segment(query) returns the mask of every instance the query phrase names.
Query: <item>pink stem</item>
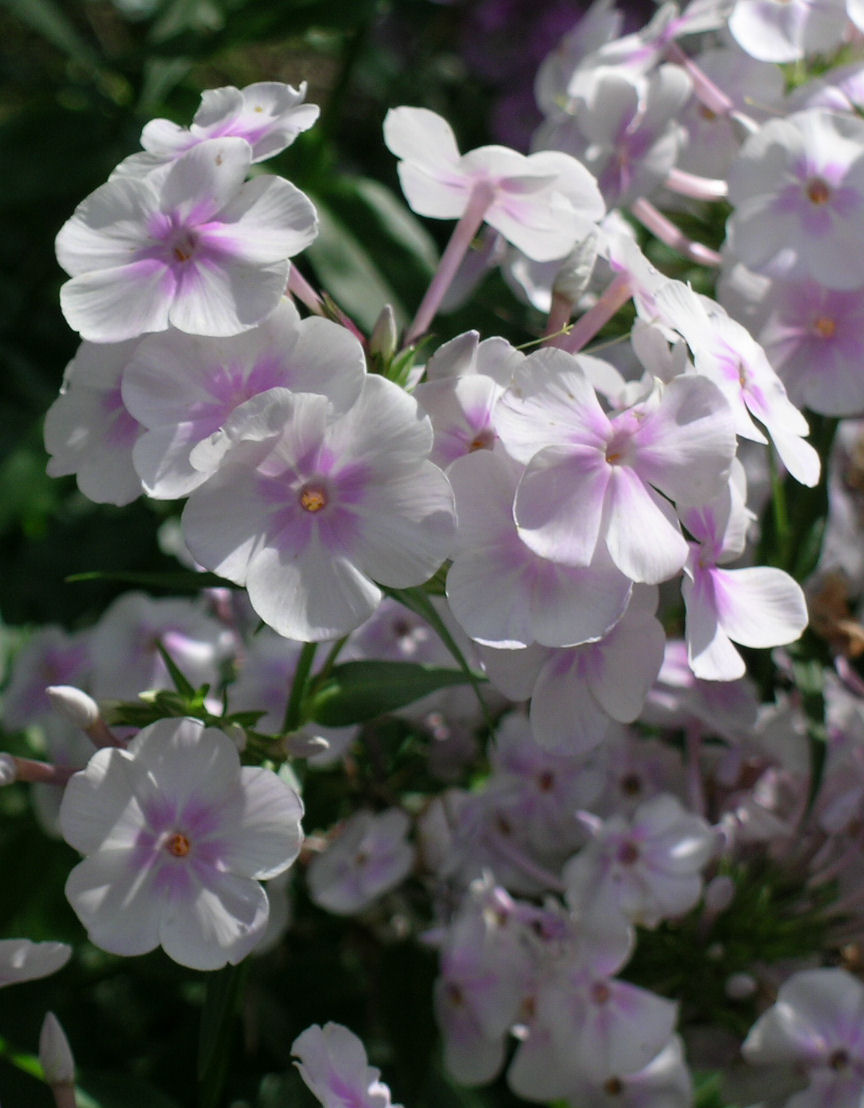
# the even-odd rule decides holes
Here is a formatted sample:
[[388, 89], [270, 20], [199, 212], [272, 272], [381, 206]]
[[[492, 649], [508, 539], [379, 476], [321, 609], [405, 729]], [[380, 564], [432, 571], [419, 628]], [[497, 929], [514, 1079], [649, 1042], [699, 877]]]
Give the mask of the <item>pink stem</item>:
[[560, 893], [564, 892], [566, 887], [557, 876], [539, 865], [527, 856], [512, 842], [503, 835], [496, 834], [489, 837], [489, 845], [506, 859], [537, 881], [544, 887]]
[[688, 237], [670, 221], [647, 199], [640, 197], [630, 206], [631, 214], [660, 240], [690, 260], [706, 266], [719, 267], [722, 261], [721, 254], [703, 244], [698, 243]]
[[667, 58], [683, 67], [693, 81], [694, 93], [704, 106], [718, 115], [728, 115], [736, 108], [731, 100], [703, 71], [683, 50], [676, 42], [671, 42], [667, 49]]
[[55, 765], [42, 762], [36, 760], [12, 756], [16, 772], [16, 780], [31, 783], [42, 783], [60, 786], [64, 786], [72, 775], [79, 771], [80, 767]]
[[293, 262], [290, 267], [287, 291], [293, 295], [311, 311], [316, 314], [324, 316], [326, 312], [323, 299], [299, 271]]
[[570, 353], [578, 353], [602, 328], [631, 297], [630, 276], [622, 273], [617, 275], [598, 300], [577, 322], [568, 334], [550, 340], [550, 345], [557, 346]]
[[494, 197], [493, 188], [488, 182], [482, 181], [474, 184], [466, 209], [455, 227], [430, 284], [405, 337], [405, 346], [410, 345], [427, 331], [470, 246], [481, 226]]
[[51, 1087], [55, 1102], [56, 1108], [78, 1108], [78, 1104], [74, 1087], [70, 1084], [58, 1084]]
[[711, 200], [724, 199], [728, 193], [728, 186], [726, 180], [701, 177], [673, 167], [669, 172], [665, 182], [666, 187], [682, 195], [701, 200]]
[[551, 339], [562, 337], [562, 333], [571, 318], [574, 305], [573, 301], [569, 298], [553, 291], [550, 312], [544, 332], [544, 336]]

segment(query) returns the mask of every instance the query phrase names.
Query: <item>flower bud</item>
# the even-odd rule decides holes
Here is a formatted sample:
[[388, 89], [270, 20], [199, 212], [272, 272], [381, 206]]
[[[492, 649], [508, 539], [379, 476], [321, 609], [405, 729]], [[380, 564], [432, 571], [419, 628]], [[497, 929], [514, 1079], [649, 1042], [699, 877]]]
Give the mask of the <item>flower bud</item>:
[[390, 304], [385, 304], [380, 313], [372, 331], [369, 342], [369, 351], [371, 355], [378, 357], [384, 362], [388, 362], [396, 352], [398, 340], [398, 332], [393, 309]]
[[68, 685], [48, 686], [45, 691], [54, 710], [66, 720], [85, 732], [92, 728], [100, 718], [100, 711], [98, 705], [88, 694], [74, 686]]
[[48, 1012], [45, 1017], [40, 1034], [39, 1049], [39, 1057], [47, 1084], [51, 1086], [60, 1085], [73, 1085], [75, 1074], [74, 1059], [66, 1036], [60, 1023], [52, 1012]]

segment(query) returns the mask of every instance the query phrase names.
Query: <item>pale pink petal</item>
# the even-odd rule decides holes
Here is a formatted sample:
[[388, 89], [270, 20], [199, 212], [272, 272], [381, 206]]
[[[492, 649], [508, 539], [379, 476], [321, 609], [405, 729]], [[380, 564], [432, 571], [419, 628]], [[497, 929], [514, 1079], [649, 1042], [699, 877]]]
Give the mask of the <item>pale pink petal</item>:
[[668, 501], [642, 482], [638, 474], [626, 466], [611, 467], [611, 477], [608, 484], [606, 519], [607, 523], [606, 544], [614, 564], [633, 581], [655, 584], [673, 577], [686, 563], [688, 546], [680, 531], [674, 511]]
[[156, 260], [148, 259], [117, 267], [84, 272], [64, 284], [60, 290], [61, 309], [66, 320], [85, 339], [95, 342], [116, 342], [137, 337], [145, 332], [162, 331], [168, 326], [168, 316], [175, 285], [174, 277], [164, 264]]
[[154, 867], [140, 867], [128, 850], [101, 850], [82, 860], [69, 874], [65, 888], [67, 898], [84, 925], [92, 942], [107, 952], [128, 956], [146, 953], [160, 945], [159, 926], [162, 904], [155, 890], [159, 871]]
[[181, 894], [162, 903], [157, 939], [167, 955], [180, 964], [196, 970], [214, 970], [223, 967], [226, 963], [237, 964], [251, 951], [262, 936], [266, 927], [269, 911], [267, 896], [260, 884], [249, 878], [209, 870], [204, 884], [184, 888]]
[[748, 647], [763, 648], [788, 644], [800, 637], [808, 623], [808, 614], [803, 592], [797, 582], [782, 570], [769, 567], [751, 567], [736, 570], [716, 569], [711, 571], [714, 584], [718, 618], [726, 634], [734, 641]]
[[295, 255], [307, 247], [318, 234], [317, 212], [308, 197], [291, 183], [275, 176], [264, 175], [247, 182], [232, 200], [218, 212], [218, 222], [208, 225], [205, 232], [206, 242], [219, 246], [226, 254], [233, 254], [245, 262], [265, 266]]
[[301, 820], [303, 813], [303, 806], [297, 793], [275, 774], [267, 770], [253, 767], [243, 767], [241, 771], [243, 806], [238, 816], [236, 828], [227, 847], [225, 859], [234, 873], [262, 880], [272, 878], [286, 870], [296, 859], [302, 842]]
[[381, 590], [346, 557], [336, 556], [316, 537], [298, 556], [292, 558], [271, 547], [263, 548], [250, 562], [247, 579], [250, 603], [261, 618], [283, 636], [301, 641], [320, 641], [336, 638], [355, 629], [373, 614], [381, 599]]

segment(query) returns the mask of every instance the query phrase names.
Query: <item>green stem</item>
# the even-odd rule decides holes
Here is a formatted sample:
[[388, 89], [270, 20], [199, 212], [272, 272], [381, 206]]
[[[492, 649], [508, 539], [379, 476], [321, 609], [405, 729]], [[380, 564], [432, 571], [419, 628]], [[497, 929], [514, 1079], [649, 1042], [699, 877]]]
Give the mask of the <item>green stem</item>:
[[202, 1012], [198, 1059], [199, 1103], [200, 1108], [216, 1108], [221, 1103], [229, 1069], [232, 1028], [244, 982], [248, 963], [244, 962], [238, 965], [227, 965], [224, 969], [208, 974], [205, 1001]]
[[302, 721], [302, 712], [301, 708], [318, 643], [304, 643], [296, 668], [282, 728], [282, 733], [288, 733], [297, 729]]

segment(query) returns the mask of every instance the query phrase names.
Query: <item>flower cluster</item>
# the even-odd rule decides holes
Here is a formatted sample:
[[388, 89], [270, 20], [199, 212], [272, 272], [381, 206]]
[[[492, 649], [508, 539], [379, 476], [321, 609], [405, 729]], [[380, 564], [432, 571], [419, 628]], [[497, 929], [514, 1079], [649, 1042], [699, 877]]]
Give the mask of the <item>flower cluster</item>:
[[[541, 67], [535, 89], [543, 119], [528, 154], [494, 145], [461, 152], [451, 125], [428, 108], [394, 107], [382, 125], [410, 209], [456, 225], [414, 318], [399, 328], [387, 305], [371, 337], [301, 275], [294, 260], [318, 233], [315, 206], [293, 183], [251, 167], [286, 149], [318, 116], [302, 89], [270, 83], [208, 91], [189, 129], [160, 119], [145, 126], [141, 148], [79, 207], [57, 236], [64, 317], [83, 339], [44, 426], [51, 475], [75, 475], [85, 496], [108, 504], [186, 499], [173, 541], [189, 571], [217, 574], [197, 602], [124, 595], [87, 631], [41, 630], [18, 653], [4, 700], [8, 729], [41, 728], [46, 760], [3, 756], [2, 779], [34, 782], [44, 823], [82, 855], [65, 891], [92, 944], [119, 955], [162, 949], [180, 965], [210, 971], [272, 946], [286, 922], [260, 881], [302, 882], [306, 911], [355, 918], [381, 941], [413, 935], [438, 952], [434, 1003], [448, 1074], [466, 1086], [504, 1079], [525, 1101], [680, 1108], [694, 1104], [694, 1071], [715, 1065], [697, 1033], [731, 1005], [730, 1090], [754, 1082], [764, 1105], [854, 1105], [864, 1093], [860, 982], [845, 969], [817, 967], [828, 951], [848, 959], [863, 940], [864, 682], [850, 661], [864, 650], [864, 633], [847, 604], [864, 590], [860, 458], [864, 396], [860, 296], [864, 281], [864, 68], [835, 70], [785, 96], [779, 64], [858, 41], [859, 9], [757, 0], [664, 5], [643, 30], [622, 36], [619, 16], [599, 0]], [[351, 1031], [331, 1022], [304, 1030], [292, 1047], [302, 1079], [324, 1106], [390, 1107], [390, 1092]], [[479, 265], [468, 253], [477, 236], [518, 297], [546, 319], [523, 346], [470, 329], [439, 342], [441, 305], [469, 296]], [[811, 620], [801, 580], [816, 567], [796, 546], [785, 501], [812, 504], [825, 467], [830, 495], [822, 562], [809, 584], [814, 626], [836, 655], [833, 675], [813, 645], [795, 646]], [[816, 451], [803, 409], [844, 420], [830, 458]], [[320, 772], [342, 782], [305, 820], [300, 781]], [[690, 268], [662, 273], [649, 234]], [[681, 214], [723, 237], [697, 242], [675, 224]], [[760, 661], [761, 688], [746, 675], [751, 649], [785, 648]], [[585, 349], [624, 310], [614, 343]], [[766, 1066], [780, 1083], [759, 1087]]]

